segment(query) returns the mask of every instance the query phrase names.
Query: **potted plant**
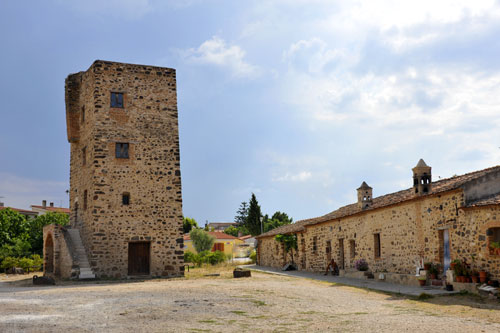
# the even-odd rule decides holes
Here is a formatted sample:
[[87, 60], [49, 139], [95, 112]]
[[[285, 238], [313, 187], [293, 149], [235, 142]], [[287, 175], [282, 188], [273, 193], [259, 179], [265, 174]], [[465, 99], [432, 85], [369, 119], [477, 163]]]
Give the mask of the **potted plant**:
[[496, 242], [491, 242], [490, 245], [490, 254], [499, 255], [500, 255], [500, 241]]
[[481, 283], [485, 283], [487, 279], [487, 272], [482, 270], [482, 271], [479, 272], [479, 280]]
[[458, 259], [453, 260], [450, 264], [450, 266], [451, 270], [454, 270], [456, 265], [461, 265], [461, 261]]
[[479, 279], [479, 278], [478, 274], [479, 275], [478, 271], [474, 269], [474, 270], [471, 271], [470, 276], [470, 277], [472, 281], [472, 283], [478, 283]]
[[463, 279], [463, 272], [461, 260], [457, 259], [452, 262], [454, 265], [453, 264], [453, 269], [456, 279], [457, 282], [463, 282], [462, 277]]
[[437, 275], [439, 272], [438, 264], [431, 264], [430, 268], [429, 269], [430, 278], [434, 280], [435, 279], [437, 278]]
[[427, 279], [426, 278], [425, 276], [420, 276], [422, 277], [418, 277], [417, 280], [418, 280], [421, 287], [425, 286], [426, 284]]
[[424, 265], [424, 270], [429, 271], [431, 269], [432, 265], [432, 263], [430, 262], [425, 262]]
[[368, 269], [368, 264], [364, 259], [360, 259], [355, 261], [355, 268], [359, 271], [367, 271]]

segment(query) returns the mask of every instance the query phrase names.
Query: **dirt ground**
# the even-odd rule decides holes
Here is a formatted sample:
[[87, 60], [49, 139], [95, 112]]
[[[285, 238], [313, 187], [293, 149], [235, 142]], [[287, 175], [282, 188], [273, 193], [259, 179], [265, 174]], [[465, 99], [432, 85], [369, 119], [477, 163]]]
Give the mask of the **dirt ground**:
[[[252, 272], [252, 278], [232, 279], [231, 274], [232, 267], [218, 267], [207, 269], [196, 269], [186, 274], [186, 278], [139, 281], [60, 282], [55, 286], [42, 287], [31, 285], [30, 275], [16, 277], [0, 275], [0, 332], [248, 332], [362, 332], [371, 331], [380, 332], [409, 331], [430, 332], [500, 332], [500, 303], [496, 300], [487, 300], [472, 296], [463, 295], [439, 297], [426, 300], [418, 300], [306, 279], [279, 276]], [[218, 272], [221, 276], [204, 276]]]

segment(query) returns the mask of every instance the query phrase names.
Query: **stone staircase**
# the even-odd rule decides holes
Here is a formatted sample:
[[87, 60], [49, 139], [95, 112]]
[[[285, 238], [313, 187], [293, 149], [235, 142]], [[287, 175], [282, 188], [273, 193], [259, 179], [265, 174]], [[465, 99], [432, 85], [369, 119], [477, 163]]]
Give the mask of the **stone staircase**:
[[76, 258], [79, 268], [79, 274], [78, 279], [82, 280], [83, 279], [95, 279], [95, 274], [93, 273], [89, 263], [87, 255], [81, 239], [79, 230], [74, 228], [70, 228], [66, 230], [70, 236]]

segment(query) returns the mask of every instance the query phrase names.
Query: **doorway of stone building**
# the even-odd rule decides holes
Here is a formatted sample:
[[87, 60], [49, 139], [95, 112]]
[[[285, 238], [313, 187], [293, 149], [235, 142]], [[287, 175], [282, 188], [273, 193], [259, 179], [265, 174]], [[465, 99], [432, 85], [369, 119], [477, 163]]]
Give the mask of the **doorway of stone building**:
[[45, 256], [44, 261], [44, 273], [54, 273], [54, 244], [53, 239], [51, 234], [48, 234], [48, 235], [45, 241], [45, 245], [44, 252]]
[[150, 275], [150, 242], [130, 242], [128, 250], [128, 275]]
[[338, 263], [339, 269], [345, 269], [344, 258], [344, 239], [339, 239], [339, 258]]
[[301, 240], [301, 249], [302, 263], [301, 268], [305, 270], [306, 268], [306, 252], [305, 241], [303, 237]]
[[450, 255], [450, 245], [449, 230], [447, 229], [441, 229], [443, 230], [439, 230], [440, 248], [439, 250], [440, 254], [441, 263], [443, 268], [443, 272], [445, 272], [449, 269], [451, 260]]
[[331, 251], [332, 253], [331, 249], [332, 251], [331, 245], [331, 241], [326, 241], [326, 250], [325, 248], [327, 263], [329, 264], [332, 258]]

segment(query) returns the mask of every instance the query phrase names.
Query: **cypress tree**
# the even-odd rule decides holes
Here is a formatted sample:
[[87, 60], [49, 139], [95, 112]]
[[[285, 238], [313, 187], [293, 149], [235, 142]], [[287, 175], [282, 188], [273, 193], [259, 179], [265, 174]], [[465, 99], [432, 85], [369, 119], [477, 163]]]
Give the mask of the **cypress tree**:
[[245, 226], [249, 233], [254, 236], [261, 234], [261, 223], [260, 218], [262, 217], [261, 208], [258, 203], [258, 202], [254, 193], [253, 192], [250, 200], [248, 214], [247, 218], [245, 222]]

